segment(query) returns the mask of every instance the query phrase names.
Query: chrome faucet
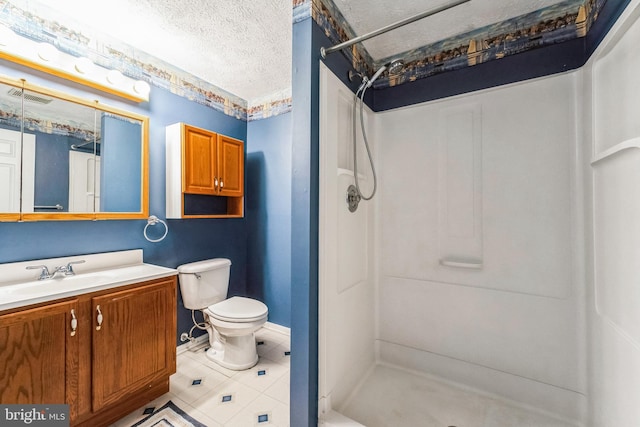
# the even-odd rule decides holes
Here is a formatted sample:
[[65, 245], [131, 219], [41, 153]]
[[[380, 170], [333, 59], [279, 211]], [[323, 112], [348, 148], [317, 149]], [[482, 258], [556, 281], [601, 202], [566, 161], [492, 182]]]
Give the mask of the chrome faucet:
[[49, 272], [48, 267], [45, 265], [38, 265], [36, 266], [27, 266], [26, 269], [28, 270], [37, 269], [41, 269], [40, 275], [37, 280], [43, 280], [51, 278], [52, 276]]
[[85, 262], [85, 260], [80, 260], [78, 261], [70, 262], [63, 266], [61, 266], [55, 267], [53, 272], [50, 277], [54, 277], [57, 272], [62, 273], [66, 276], [75, 275], [75, 273], [72, 265], [76, 264], [80, 264]]
[[81, 260], [70, 262], [63, 266], [59, 266], [55, 267], [52, 273], [49, 272], [48, 267], [44, 265], [32, 266], [27, 266], [26, 269], [41, 269], [41, 273], [37, 280], [44, 280], [52, 278], [58, 273], [62, 273], [66, 276], [75, 275], [73, 268], [73, 264], [80, 264], [85, 262], [85, 260]]

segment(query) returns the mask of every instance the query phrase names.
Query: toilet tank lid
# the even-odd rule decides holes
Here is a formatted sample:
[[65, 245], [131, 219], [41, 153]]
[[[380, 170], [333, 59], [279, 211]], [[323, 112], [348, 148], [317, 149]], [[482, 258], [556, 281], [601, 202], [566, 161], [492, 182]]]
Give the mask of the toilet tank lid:
[[226, 267], [231, 265], [231, 261], [229, 259], [221, 258], [211, 259], [185, 264], [177, 267], [178, 273], [196, 273], [213, 270]]

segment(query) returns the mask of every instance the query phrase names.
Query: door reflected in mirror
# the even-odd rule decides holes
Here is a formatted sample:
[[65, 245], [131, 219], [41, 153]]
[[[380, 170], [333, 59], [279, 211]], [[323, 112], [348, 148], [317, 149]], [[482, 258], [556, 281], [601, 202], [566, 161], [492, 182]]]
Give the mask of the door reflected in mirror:
[[[33, 169], [34, 159], [34, 146], [30, 143], [27, 154], [23, 152], [21, 133], [22, 123], [22, 89], [0, 83], [0, 184], [0, 212], [7, 213], [19, 213], [21, 209], [21, 184], [22, 166]], [[33, 196], [26, 195], [25, 208], [30, 209], [29, 202], [33, 205]], [[23, 163], [23, 156], [27, 157]]]

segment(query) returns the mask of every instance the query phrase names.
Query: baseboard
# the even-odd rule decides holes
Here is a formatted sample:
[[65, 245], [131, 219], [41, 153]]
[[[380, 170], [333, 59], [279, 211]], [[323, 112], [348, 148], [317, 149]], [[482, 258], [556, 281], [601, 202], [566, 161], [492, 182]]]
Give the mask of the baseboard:
[[442, 380], [473, 389], [482, 393], [492, 395], [563, 419], [578, 426], [585, 424], [587, 413], [587, 397], [580, 393], [530, 379], [464, 361], [433, 353], [378, 340], [377, 343], [379, 363], [391, 365], [435, 377]]
[[291, 335], [289, 327], [282, 326], [274, 323], [268, 322], [266, 322], [263, 327], [264, 328], [268, 330], [272, 330], [272, 331], [284, 334], [288, 336], [290, 336]]
[[191, 341], [189, 341], [184, 344], [178, 346], [176, 352], [177, 355], [181, 354], [187, 351], [196, 351], [203, 347], [207, 346], [209, 342], [209, 338], [208, 333], [202, 335], [195, 338]]
[[[208, 337], [208, 333], [204, 333], [204, 334], [192, 340], [178, 346], [176, 352], [177, 355], [181, 354], [187, 351], [196, 351], [208, 345], [209, 342]], [[290, 336], [290, 328], [273, 323], [267, 321], [262, 328]]]

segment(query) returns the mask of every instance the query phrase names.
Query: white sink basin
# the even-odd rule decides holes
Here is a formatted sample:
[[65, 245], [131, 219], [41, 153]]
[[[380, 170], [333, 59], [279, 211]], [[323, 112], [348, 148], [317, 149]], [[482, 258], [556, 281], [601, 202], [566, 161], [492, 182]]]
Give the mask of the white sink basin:
[[[105, 289], [113, 288], [138, 282], [176, 275], [178, 270], [142, 263], [142, 250], [134, 250], [101, 254], [84, 255], [66, 258], [48, 259], [14, 263], [0, 264], [0, 311], [4, 310]], [[55, 266], [64, 265], [70, 261], [85, 260], [82, 264], [74, 265], [75, 275], [66, 276], [59, 274], [50, 279], [36, 280], [40, 270], [27, 270], [28, 266], [46, 265], [52, 272]]]

